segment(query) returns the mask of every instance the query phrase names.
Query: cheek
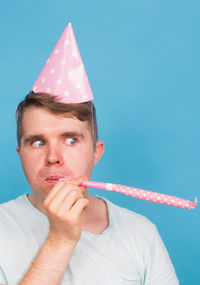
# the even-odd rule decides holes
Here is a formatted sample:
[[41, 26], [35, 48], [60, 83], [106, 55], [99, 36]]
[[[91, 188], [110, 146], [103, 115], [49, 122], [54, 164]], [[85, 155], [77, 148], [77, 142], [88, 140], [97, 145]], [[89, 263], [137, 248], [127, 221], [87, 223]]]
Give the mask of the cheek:
[[69, 154], [65, 156], [65, 164], [67, 165], [79, 175], [87, 175], [91, 173], [93, 166], [94, 158], [94, 154], [91, 150], [91, 148], [83, 148], [82, 150], [78, 149], [69, 155]]
[[82, 167], [83, 170], [85, 174], [87, 174], [91, 173], [93, 166], [94, 160], [94, 156], [93, 152], [90, 151], [92, 150], [90, 150], [86, 151], [81, 157], [80, 155], [79, 162], [81, 163], [79, 163]]
[[40, 167], [41, 163], [41, 156], [33, 154], [28, 153], [24, 153], [21, 157], [21, 161], [22, 167], [24, 171], [25, 175], [28, 179], [29, 180], [36, 176], [37, 172], [37, 171]]
[[38, 162], [36, 158], [37, 157], [32, 157], [32, 160], [29, 156], [29, 159], [27, 158], [23, 160], [21, 160], [23, 170], [26, 178], [32, 190], [38, 192], [41, 187], [41, 182], [39, 178], [38, 179], [38, 175], [40, 167]]

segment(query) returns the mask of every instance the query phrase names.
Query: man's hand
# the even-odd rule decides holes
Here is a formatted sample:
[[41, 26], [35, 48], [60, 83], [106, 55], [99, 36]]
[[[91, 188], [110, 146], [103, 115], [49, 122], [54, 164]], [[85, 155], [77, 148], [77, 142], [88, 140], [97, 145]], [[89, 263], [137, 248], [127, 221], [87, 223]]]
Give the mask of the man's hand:
[[78, 186], [82, 183], [82, 178], [66, 181], [60, 181], [51, 189], [43, 203], [46, 210], [48, 219], [50, 224], [49, 237], [53, 242], [66, 244], [70, 244], [75, 246], [79, 240], [81, 235], [81, 231], [80, 218], [83, 211], [89, 204], [89, 200], [83, 197], [83, 193], [86, 188]]
[[66, 182], [60, 181], [51, 189], [43, 203], [46, 210], [46, 213], [50, 224], [49, 235], [31, 266], [19, 284], [20, 285], [35, 285], [41, 284], [58, 285], [61, 283], [64, 273], [75, 248], [81, 236], [81, 229], [80, 218], [82, 213], [89, 203], [88, 199], [84, 198], [83, 193], [85, 188], [79, 186], [83, 180], [80, 178], [75, 180], [65, 181]]

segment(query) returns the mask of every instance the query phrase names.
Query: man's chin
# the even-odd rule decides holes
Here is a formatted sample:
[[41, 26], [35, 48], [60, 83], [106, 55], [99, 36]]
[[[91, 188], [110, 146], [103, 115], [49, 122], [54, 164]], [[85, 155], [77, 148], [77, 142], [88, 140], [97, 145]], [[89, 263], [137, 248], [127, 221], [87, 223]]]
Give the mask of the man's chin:
[[32, 189], [36, 189], [33, 191], [35, 192], [44, 200], [48, 194], [55, 185], [58, 182], [53, 183], [49, 183], [45, 182], [46, 183], [43, 183]]

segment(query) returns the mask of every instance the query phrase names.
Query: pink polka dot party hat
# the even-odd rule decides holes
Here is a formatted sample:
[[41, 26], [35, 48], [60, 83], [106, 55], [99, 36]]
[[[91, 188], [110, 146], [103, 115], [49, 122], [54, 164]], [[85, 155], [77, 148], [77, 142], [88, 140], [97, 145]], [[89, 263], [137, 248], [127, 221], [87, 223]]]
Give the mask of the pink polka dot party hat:
[[69, 23], [60, 38], [46, 62], [43, 68], [33, 86], [32, 89], [35, 92], [42, 92], [47, 93], [53, 96], [56, 96], [59, 102], [68, 104], [73, 103], [80, 103], [89, 101], [93, 100], [93, 96], [92, 92], [87, 76], [81, 57], [75, 37], [71, 23]]

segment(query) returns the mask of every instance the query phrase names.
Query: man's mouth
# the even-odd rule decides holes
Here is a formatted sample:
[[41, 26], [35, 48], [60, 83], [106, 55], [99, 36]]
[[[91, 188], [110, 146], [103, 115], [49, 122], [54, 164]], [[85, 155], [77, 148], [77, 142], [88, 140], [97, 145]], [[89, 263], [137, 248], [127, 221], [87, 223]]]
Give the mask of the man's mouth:
[[59, 180], [59, 179], [63, 178], [67, 178], [63, 176], [53, 175], [55, 176], [49, 176], [44, 180], [49, 184], [56, 184]]

